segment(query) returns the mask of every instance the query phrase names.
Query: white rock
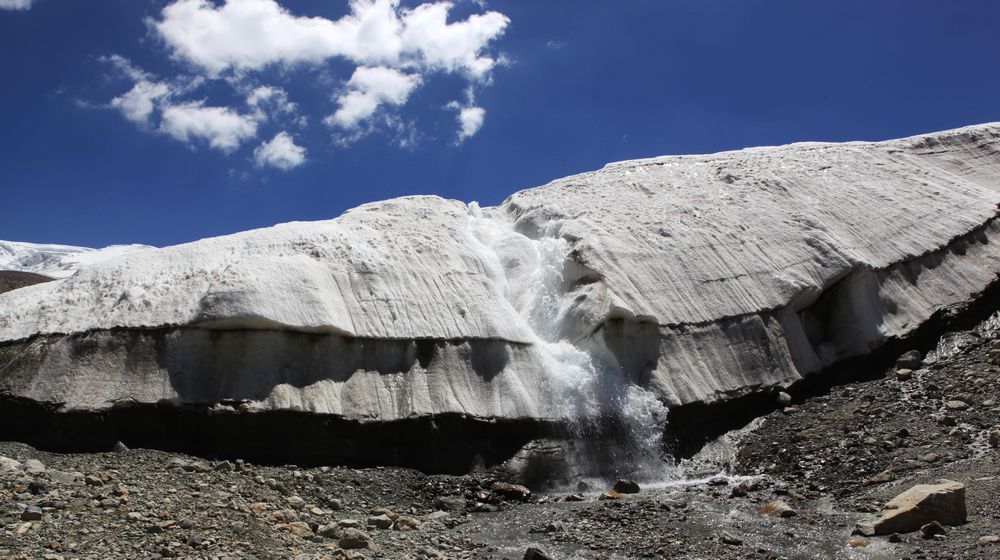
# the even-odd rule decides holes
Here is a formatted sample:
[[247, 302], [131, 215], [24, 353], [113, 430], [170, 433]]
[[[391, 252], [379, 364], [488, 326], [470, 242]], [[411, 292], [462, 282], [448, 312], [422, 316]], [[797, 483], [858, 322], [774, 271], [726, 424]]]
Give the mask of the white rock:
[[[1000, 124], [989, 124], [883, 143], [801, 144], [700, 156], [665, 157], [619, 163], [513, 195], [499, 207], [483, 209], [435, 197], [409, 197], [365, 205], [330, 221], [286, 224], [167, 248], [142, 250], [81, 268], [70, 278], [0, 294], [0, 362], [9, 363], [0, 379], [0, 392], [81, 410], [101, 410], [117, 401], [248, 402], [247, 409], [290, 409], [382, 420], [449, 412], [481, 417], [562, 418], [622, 409], [637, 417], [658, 417], [659, 406], [725, 399], [753, 390], [786, 385], [841, 359], [870, 351], [888, 339], [908, 335], [938, 310], [965, 304], [1000, 273], [1000, 242], [995, 217], [1000, 197]], [[623, 376], [649, 391], [606, 383]]]

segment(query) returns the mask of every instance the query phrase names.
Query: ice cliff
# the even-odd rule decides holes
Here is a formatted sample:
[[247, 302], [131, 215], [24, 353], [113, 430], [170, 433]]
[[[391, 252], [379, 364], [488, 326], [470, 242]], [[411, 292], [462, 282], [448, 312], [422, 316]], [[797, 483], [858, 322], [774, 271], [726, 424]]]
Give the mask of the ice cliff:
[[63, 411], [102, 411], [125, 403], [230, 404], [246, 412], [274, 410], [304, 411], [360, 420], [385, 421], [452, 413], [487, 419], [577, 419], [600, 415], [624, 415], [635, 425], [663, 422], [664, 407], [718, 401], [793, 382], [850, 356], [866, 354], [891, 339], [905, 337], [940, 310], [967, 304], [994, 281], [1000, 271], [997, 213], [1000, 196], [1000, 124], [988, 124], [887, 142], [813, 143], [695, 156], [672, 156], [618, 163], [515, 194], [493, 209], [425, 195], [367, 204], [330, 221], [286, 224], [172, 247], [134, 252], [83, 267], [68, 278], [0, 294], [0, 394], [53, 405]]

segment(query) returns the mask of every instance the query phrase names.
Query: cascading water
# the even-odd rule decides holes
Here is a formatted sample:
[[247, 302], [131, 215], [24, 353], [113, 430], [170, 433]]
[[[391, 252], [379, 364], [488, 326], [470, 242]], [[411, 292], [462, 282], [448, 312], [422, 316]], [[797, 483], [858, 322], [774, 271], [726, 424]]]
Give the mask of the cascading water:
[[675, 469], [662, 453], [663, 430], [666, 424], [667, 409], [652, 393], [630, 382], [615, 359], [599, 340], [591, 337], [570, 341], [565, 338], [567, 295], [572, 287], [565, 274], [570, 245], [565, 239], [550, 234], [535, 240], [515, 231], [512, 223], [496, 209], [483, 210], [475, 203], [470, 203], [468, 218], [471, 236], [482, 248], [481, 254], [489, 275], [524, 321], [540, 354], [550, 390], [545, 397], [560, 419], [567, 421], [575, 441], [575, 466], [581, 476], [630, 476], [639, 480], [658, 481], [674, 477]]

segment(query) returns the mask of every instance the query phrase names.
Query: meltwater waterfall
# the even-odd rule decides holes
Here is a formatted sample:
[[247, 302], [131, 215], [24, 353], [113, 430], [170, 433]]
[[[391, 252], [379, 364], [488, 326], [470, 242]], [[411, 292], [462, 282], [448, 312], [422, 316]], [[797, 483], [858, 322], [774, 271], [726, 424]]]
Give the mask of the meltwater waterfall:
[[487, 268], [487, 274], [524, 321], [543, 360], [547, 394], [538, 396], [555, 413], [555, 419], [566, 422], [572, 432], [574, 455], [569, 460], [581, 476], [627, 476], [650, 481], [671, 477], [674, 470], [663, 453], [663, 434], [667, 419], [667, 409], [653, 394], [629, 381], [617, 361], [600, 340], [590, 334], [574, 338], [565, 334], [573, 331], [566, 312], [572, 286], [566, 274], [570, 243], [549, 231], [536, 240], [515, 231], [514, 224], [495, 208], [482, 209], [474, 202], [469, 205], [469, 230], [475, 242], [481, 247], [480, 256]]

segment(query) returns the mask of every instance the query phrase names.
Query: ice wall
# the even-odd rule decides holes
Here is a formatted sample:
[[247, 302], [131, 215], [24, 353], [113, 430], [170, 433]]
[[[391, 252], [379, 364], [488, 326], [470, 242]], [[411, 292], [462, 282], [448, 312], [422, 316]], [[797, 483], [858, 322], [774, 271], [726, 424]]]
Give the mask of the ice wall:
[[611, 418], [636, 440], [656, 437], [664, 406], [724, 401], [749, 392], [787, 384], [845, 358], [869, 352], [890, 339], [907, 336], [938, 311], [967, 304], [1000, 273], [996, 215], [1000, 194], [1000, 125], [989, 124], [880, 143], [810, 144], [623, 162], [515, 194], [495, 209], [432, 197], [410, 197], [365, 205], [327, 222], [292, 223], [160, 249], [144, 250], [82, 268], [68, 279], [0, 294], [0, 394], [55, 405], [61, 410], [101, 411], [125, 403], [219, 404], [243, 411], [294, 410], [373, 422], [451, 414], [483, 419], [569, 419], [586, 429], [589, 418]]

